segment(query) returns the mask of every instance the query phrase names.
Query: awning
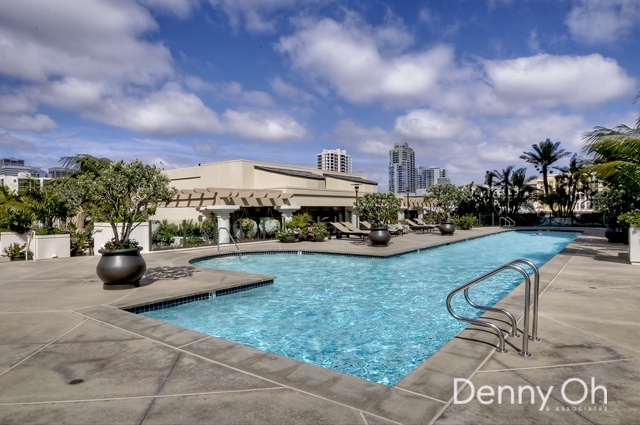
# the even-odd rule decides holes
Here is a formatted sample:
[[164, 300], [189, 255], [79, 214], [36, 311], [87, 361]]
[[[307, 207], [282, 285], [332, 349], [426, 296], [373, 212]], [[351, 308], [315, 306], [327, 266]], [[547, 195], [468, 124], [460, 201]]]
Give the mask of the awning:
[[232, 205], [250, 207], [272, 207], [286, 205], [291, 195], [278, 190], [254, 190], [240, 189], [218, 188], [206, 187], [208, 188], [182, 189], [166, 207], [179, 208], [192, 208], [205, 207], [215, 205]]

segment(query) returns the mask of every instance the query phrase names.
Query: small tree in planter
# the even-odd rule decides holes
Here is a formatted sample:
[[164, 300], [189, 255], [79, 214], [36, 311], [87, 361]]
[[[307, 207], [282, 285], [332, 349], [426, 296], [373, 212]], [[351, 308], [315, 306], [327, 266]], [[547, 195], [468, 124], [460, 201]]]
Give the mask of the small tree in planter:
[[463, 188], [459, 188], [452, 184], [446, 184], [442, 185], [435, 185], [430, 188], [430, 192], [425, 197], [425, 202], [434, 204], [439, 213], [444, 213], [444, 220], [441, 221], [440, 230], [442, 234], [453, 234], [455, 231], [455, 224], [451, 222], [451, 214], [461, 201], [467, 198], [469, 192]]
[[82, 192], [87, 198], [88, 213], [94, 218], [109, 221], [115, 237], [99, 251], [103, 256], [97, 266], [97, 273], [105, 284], [105, 288], [137, 285], [147, 267], [140, 255], [141, 247], [130, 237], [132, 232], [140, 223], [148, 220], [155, 212], [158, 205], [171, 201], [178, 190], [169, 186], [170, 179], [154, 166], [145, 165], [137, 159], [128, 163], [121, 161], [110, 163], [97, 171], [94, 178], [80, 178], [69, 181], [66, 190], [73, 192]]
[[359, 217], [363, 220], [371, 222], [372, 228], [369, 237], [373, 245], [387, 245], [391, 237], [388, 229], [388, 225], [397, 221], [398, 213], [403, 202], [393, 194], [394, 193], [368, 193], [358, 199], [355, 205], [354, 210]]

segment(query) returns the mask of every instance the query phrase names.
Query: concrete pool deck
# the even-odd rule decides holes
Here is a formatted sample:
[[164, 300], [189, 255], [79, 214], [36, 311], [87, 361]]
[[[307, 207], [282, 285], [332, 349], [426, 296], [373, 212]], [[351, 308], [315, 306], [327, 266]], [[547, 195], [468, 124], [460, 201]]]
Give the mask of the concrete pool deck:
[[[539, 342], [529, 342], [530, 359], [517, 355], [520, 339], [508, 339], [508, 353], [495, 352], [496, 336], [472, 325], [392, 388], [162, 323], [120, 309], [263, 281], [264, 276], [196, 268], [189, 264], [189, 259], [216, 254], [216, 247], [145, 254], [148, 270], [140, 288], [120, 291], [104, 291], [94, 271], [99, 257], [78, 257], [26, 262], [0, 261], [0, 424], [51, 423], [193, 424], [418, 424], [515, 423], [620, 424], [637, 423], [640, 412], [640, 267], [627, 264], [626, 245], [608, 244], [601, 229], [586, 229], [585, 233], [541, 269]], [[479, 228], [446, 237], [434, 234], [411, 234], [394, 238], [388, 248], [374, 248], [354, 238], [315, 243], [283, 244], [272, 242], [240, 246], [243, 251], [307, 250], [372, 255], [401, 253], [497, 232], [497, 228]], [[522, 315], [523, 284], [497, 304]], [[473, 384], [464, 388], [454, 399], [454, 386], [464, 378]], [[518, 389], [525, 395], [521, 403], [518, 399]], [[512, 401], [508, 388], [516, 392]], [[607, 405], [602, 402], [606, 390]]]

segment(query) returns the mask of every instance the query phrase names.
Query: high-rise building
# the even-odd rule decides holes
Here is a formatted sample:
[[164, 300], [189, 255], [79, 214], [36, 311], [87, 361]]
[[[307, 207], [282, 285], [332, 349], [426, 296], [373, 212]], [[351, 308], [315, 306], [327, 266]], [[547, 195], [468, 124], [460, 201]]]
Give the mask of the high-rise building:
[[450, 183], [450, 179], [447, 177], [447, 173], [446, 169], [440, 168], [430, 167], [426, 167], [422, 166], [418, 168], [417, 185], [418, 189], [428, 189], [432, 186], [438, 184], [445, 184]]
[[23, 159], [7, 158], [0, 158], [0, 175], [11, 176], [17, 176], [22, 173], [28, 174], [34, 178], [44, 178], [48, 177], [47, 171], [38, 167], [32, 166], [26, 166]]
[[317, 154], [317, 169], [329, 171], [348, 173], [352, 173], [352, 160], [351, 156], [347, 154], [345, 150], [336, 149], [332, 150], [323, 149], [322, 153]]
[[395, 193], [406, 193], [407, 191], [415, 193], [416, 189], [415, 168], [415, 154], [413, 149], [405, 142], [394, 144], [394, 148], [389, 151], [389, 191]]

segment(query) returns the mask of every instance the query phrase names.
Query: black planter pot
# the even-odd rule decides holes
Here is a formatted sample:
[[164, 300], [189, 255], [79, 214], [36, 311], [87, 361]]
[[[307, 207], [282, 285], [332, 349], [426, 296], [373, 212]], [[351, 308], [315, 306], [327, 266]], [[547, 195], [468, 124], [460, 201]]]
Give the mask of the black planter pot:
[[281, 242], [286, 243], [293, 243], [297, 242], [297, 238], [296, 235], [291, 234], [293, 235], [288, 235], [284, 237], [281, 241]]
[[131, 289], [129, 288], [140, 286], [140, 281], [146, 270], [146, 262], [140, 253], [142, 247], [118, 250], [109, 250], [101, 249], [98, 251], [102, 256], [97, 265], [96, 271], [98, 276], [104, 283], [103, 288], [106, 289]]
[[371, 242], [372, 246], [387, 246], [391, 238], [391, 234], [386, 226], [385, 228], [373, 228], [370, 232], [368, 236]]
[[439, 225], [439, 229], [441, 233], [441, 235], [453, 235], [456, 229], [456, 227], [454, 223], [450, 222], [443, 222]]
[[628, 233], [622, 230], [614, 225], [608, 225], [605, 231], [605, 236], [609, 243], [628, 243]]

